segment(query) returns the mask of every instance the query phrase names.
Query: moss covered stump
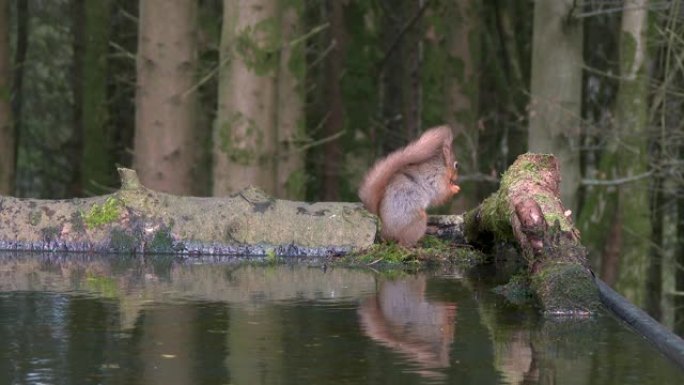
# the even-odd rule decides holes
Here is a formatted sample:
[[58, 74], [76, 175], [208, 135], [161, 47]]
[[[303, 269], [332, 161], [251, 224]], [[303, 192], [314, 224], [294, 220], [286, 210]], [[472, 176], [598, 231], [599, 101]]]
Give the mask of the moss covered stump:
[[598, 292], [591, 271], [588, 267], [585, 248], [581, 245], [579, 233], [571, 219], [572, 213], [564, 207], [560, 199], [560, 172], [557, 160], [553, 155], [528, 153], [520, 156], [502, 177], [500, 188], [476, 208], [465, 214], [464, 223], [465, 236], [470, 243], [484, 247], [502, 241], [516, 243], [528, 267], [529, 283], [545, 312], [555, 314], [591, 314], [598, 308], [599, 302]]

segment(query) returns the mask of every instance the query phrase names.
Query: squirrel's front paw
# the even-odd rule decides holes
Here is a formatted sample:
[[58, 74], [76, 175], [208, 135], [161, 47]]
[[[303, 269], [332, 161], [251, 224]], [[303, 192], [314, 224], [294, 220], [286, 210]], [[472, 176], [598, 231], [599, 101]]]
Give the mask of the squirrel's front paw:
[[453, 184], [451, 185], [450, 186], [450, 190], [452, 194], [456, 194], [460, 192], [460, 186]]

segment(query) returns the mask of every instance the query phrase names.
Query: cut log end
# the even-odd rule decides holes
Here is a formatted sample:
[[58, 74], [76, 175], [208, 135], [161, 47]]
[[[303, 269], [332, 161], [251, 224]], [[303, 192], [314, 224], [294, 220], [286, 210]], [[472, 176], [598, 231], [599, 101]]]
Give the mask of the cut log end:
[[121, 182], [121, 190], [136, 190], [141, 189], [142, 185], [135, 170], [130, 169], [126, 168], [117, 168]]

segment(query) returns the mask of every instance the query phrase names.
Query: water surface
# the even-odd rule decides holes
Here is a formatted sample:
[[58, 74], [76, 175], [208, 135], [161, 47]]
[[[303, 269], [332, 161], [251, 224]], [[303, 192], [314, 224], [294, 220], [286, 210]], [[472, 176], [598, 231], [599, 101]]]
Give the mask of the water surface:
[[523, 384], [684, 384], [684, 373], [657, 352], [652, 346], [607, 313], [581, 321], [552, 321], [540, 319], [534, 311], [513, 308], [490, 291], [489, 271], [467, 273], [447, 270], [418, 274], [398, 273], [384, 274], [368, 269], [323, 268], [304, 265], [270, 265], [221, 260], [184, 261], [171, 258], [146, 259], [111, 256], [47, 256], [0, 254], [0, 384]]

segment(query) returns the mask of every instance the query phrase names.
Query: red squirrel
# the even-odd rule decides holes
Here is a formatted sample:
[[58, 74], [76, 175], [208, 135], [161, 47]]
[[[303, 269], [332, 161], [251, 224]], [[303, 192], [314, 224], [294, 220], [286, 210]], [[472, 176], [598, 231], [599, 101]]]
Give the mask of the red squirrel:
[[451, 129], [446, 126], [439, 126], [426, 131], [421, 137], [403, 148], [393, 152], [383, 159], [376, 162], [366, 175], [359, 190], [359, 197], [368, 211], [379, 216], [382, 222], [381, 236], [387, 240], [396, 240], [400, 244], [408, 247], [413, 246], [425, 233], [427, 226], [427, 215], [425, 210], [429, 207], [441, 204], [460, 191], [460, 187], [455, 184], [458, 174], [458, 163], [453, 160], [452, 144], [453, 136]]

